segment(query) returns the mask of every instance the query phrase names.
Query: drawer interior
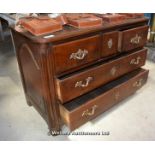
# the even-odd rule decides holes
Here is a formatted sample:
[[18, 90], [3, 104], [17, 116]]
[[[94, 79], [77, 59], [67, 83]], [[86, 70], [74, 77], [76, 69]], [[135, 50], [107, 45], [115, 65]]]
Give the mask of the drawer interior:
[[136, 30], [140, 30], [144, 28], [148, 28], [150, 26], [144, 25], [146, 26], [140, 26], [128, 28], [119, 30], [120, 32], [127, 31]]
[[127, 82], [128, 80], [132, 78], [138, 74], [142, 73], [146, 70], [144, 69], [138, 69], [134, 71], [125, 75], [120, 78], [117, 79], [117, 80], [110, 82], [109, 83], [98, 88], [92, 91], [73, 100], [64, 104], [63, 105], [66, 110], [70, 112], [75, 110], [81, 106], [82, 105], [86, 103], [90, 100], [95, 98], [100, 95], [110, 90], [111, 89], [120, 85], [123, 83]]
[[143, 25], [138, 25], [136, 26], [132, 26], [124, 28], [119, 29], [119, 32], [127, 31], [130, 30], [128, 31], [132, 30], [137, 29], [144, 27], [146, 27], [146, 24], [145, 26]]

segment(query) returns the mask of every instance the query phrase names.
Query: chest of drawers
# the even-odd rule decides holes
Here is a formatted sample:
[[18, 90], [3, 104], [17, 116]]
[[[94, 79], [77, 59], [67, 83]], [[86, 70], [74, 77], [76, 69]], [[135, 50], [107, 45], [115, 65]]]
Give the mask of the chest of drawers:
[[149, 71], [141, 68], [145, 63], [147, 51], [144, 47], [147, 39], [148, 26], [147, 25], [148, 20], [145, 18], [139, 18], [137, 19], [131, 19], [118, 24], [106, 24], [100, 27], [81, 30], [65, 26], [62, 31], [54, 33], [48, 36], [34, 36], [27, 32], [12, 27], [12, 35], [15, 47], [24, 90], [28, 105], [33, 105], [47, 123], [51, 134], [56, 131], [60, 131], [62, 126], [65, 123], [72, 131], [86, 122], [94, 118], [133, 93], [140, 88], [146, 83]]

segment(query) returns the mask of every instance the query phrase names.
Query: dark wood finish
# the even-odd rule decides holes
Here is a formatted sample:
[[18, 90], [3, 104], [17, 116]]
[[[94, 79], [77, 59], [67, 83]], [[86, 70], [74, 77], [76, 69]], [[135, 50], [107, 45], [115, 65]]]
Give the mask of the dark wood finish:
[[94, 118], [105, 111], [110, 108], [117, 103], [121, 101], [127, 97], [131, 95], [145, 84], [147, 80], [148, 74], [148, 70], [144, 70], [140, 69], [133, 72], [124, 76], [119, 79], [101, 87], [89, 93], [70, 102], [65, 104], [66, 105], [60, 105], [60, 112], [61, 116], [66, 124], [68, 125], [71, 130], [75, 129], [86, 122]]
[[[146, 18], [139, 18], [137, 19], [127, 20], [121, 23], [107, 24], [103, 24], [103, 26], [99, 27], [84, 29], [76, 29], [65, 25], [62, 31], [54, 33], [50, 36], [34, 36], [19, 27], [12, 27], [12, 34], [17, 55], [18, 62], [25, 94], [28, 105], [33, 105], [45, 120], [47, 123], [51, 134], [55, 131], [61, 131], [62, 121], [64, 118], [69, 121], [68, 125], [73, 129], [87, 121], [88, 119], [81, 120], [77, 114], [75, 116], [77, 108], [74, 115], [74, 110], [70, 112], [73, 114], [71, 119], [69, 115], [70, 113], [66, 112], [66, 118], [64, 115], [68, 105], [74, 105], [76, 100], [77, 102], [79, 111], [85, 107], [92, 108], [89, 106], [94, 104], [101, 105], [101, 111], [100, 113], [108, 109], [107, 105], [113, 105], [114, 103], [111, 97], [110, 93], [103, 93], [100, 97], [95, 95], [91, 95], [88, 102], [88, 94], [97, 89], [102, 92], [102, 89], [98, 88], [116, 78], [144, 65], [146, 57], [146, 50], [143, 50], [144, 43], [146, 40], [147, 27], [146, 25], [148, 21]], [[78, 88], [78, 91], [72, 88], [75, 84], [74, 82], [85, 80], [90, 75], [94, 76], [96, 81], [91, 83], [93, 84], [84, 90]], [[142, 35], [142, 42], [137, 46], [130, 45], [129, 40], [137, 34], [135, 33]], [[74, 54], [79, 51], [85, 51], [86, 55], [83, 59], [83, 54]], [[59, 106], [65, 108], [63, 113], [61, 109], [61, 117]], [[121, 51], [117, 52], [118, 45], [121, 45]], [[101, 100], [107, 101], [107, 104], [102, 104]], [[132, 79], [137, 83], [134, 85], [139, 85], [135, 78]], [[66, 101], [68, 102], [60, 106], [60, 104]], [[124, 82], [128, 85], [132, 84], [129, 82]], [[122, 99], [126, 95], [122, 93]], [[126, 51], [130, 50], [130, 52], [123, 52], [122, 50]], [[108, 91], [109, 92], [115, 90], [115, 88]], [[112, 45], [109, 41], [112, 38]], [[82, 97], [82, 102], [78, 99]], [[105, 74], [102, 77], [101, 73]], [[128, 74], [129, 77], [133, 74]], [[84, 113], [89, 113], [89, 110]], [[63, 96], [68, 95], [67, 98]], [[123, 34], [118, 36], [119, 33]], [[80, 59], [76, 60], [75, 57]], [[108, 94], [109, 98], [105, 95]], [[110, 49], [109, 46], [113, 46]], [[78, 117], [80, 121], [77, 121]], [[124, 88], [121, 84], [123, 90]]]
[[117, 54], [118, 50], [118, 33], [119, 35], [118, 31], [116, 31], [112, 32], [104, 33], [102, 37], [102, 43], [101, 41], [102, 46], [101, 55], [102, 57], [106, 57], [110, 56], [114, 54]]
[[144, 49], [139, 51], [138, 51], [121, 57], [106, 61], [103, 63], [96, 65], [93, 67], [83, 71], [79, 73], [75, 73], [75, 74], [70, 76], [64, 77], [57, 79], [57, 83], [58, 99], [62, 102], [60, 103], [64, 103], [89, 91], [117, 78], [124, 74], [136, 69], [144, 65], [145, 63], [147, 51], [148, 50]]
[[[72, 27], [66, 26], [64, 27], [63, 31], [53, 33], [54, 36], [49, 37], [49, 38], [42, 36], [35, 36], [30, 33], [23, 30], [23, 28], [20, 32], [20, 34], [21, 34], [27, 38], [29, 38], [32, 42], [41, 43], [51, 43], [49, 42], [56, 43], [62, 41], [70, 40], [71, 38], [74, 39], [76, 38], [77, 40], [81, 35], [82, 37], [85, 36], [99, 33], [100, 32], [106, 32], [114, 30], [119, 30], [123, 28], [129, 29], [128, 28], [139, 26], [142, 25], [146, 25], [148, 23], [148, 19], [146, 18], [139, 18], [137, 19], [132, 19], [125, 21], [121, 23], [117, 23], [109, 24], [103, 23], [103, 26], [95, 28], [80, 29], [76, 29]], [[15, 29], [14, 25], [12, 28], [13, 29]]]
[[119, 51], [127, 51], [135, 49], [139, 47], [142, 47], [146, 44], [148, 31], [148, 26], [142, 26], [140, 27], [139, 27], [127, 30], [120, 32], [120, 44]]
[[59, 131], [60, 129], [60, 118], [59, 114], [58, 105], [56, 101], [56, 95], [54, 85], [54, 73], [53, 64], [51, 63], [52, 57], [50, 52], [51, 48], [51, 44], [39, 44], [31, 42], [31, 41], [19, 34], [12, 30], [12, 34], [16, 50], [19, 67], [21, 75], [21, 77], [24, 89], [25, 95], [28, 105], [33, 105], [36, 109], [46, 121], [48, 125], [50, 133], [52, 134], [52, 131]]
[[56, 73], [59, 74], [64, 71], [74, 68], [78, 66], [82, 66], [84, 64], [100, 59], [100, 50], [101, 52], [100, 44], [100, 40], [101, 40], [99, 35], [97, 35], [95, 36], [86, 38], [73, 41], [54, 46], [53, 47], [52, 49], [54, 53], [54, 57], [55, 63]]

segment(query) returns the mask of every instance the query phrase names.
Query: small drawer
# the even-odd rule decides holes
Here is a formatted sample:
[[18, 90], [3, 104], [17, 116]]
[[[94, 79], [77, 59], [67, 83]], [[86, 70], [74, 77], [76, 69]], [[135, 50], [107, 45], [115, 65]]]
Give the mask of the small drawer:
[[95, 35], [97, 36], [94, 36], [69, 42], [58, 45], [53, 46], [53, 48], [55, 64], [56, 73], [58, 74], [68, 70], [71, 69], [75, 68], [93, 61], [100, 59], [100, 51], [101, 53], [100, 44], [100, 40], [101, 40], [99, 35]]
[[145, 48], [141, 50], [133, 53], [119, 57], [116, 59], [112, 59], [98, 64], [86, 70], [73, 74], [63, 77], [57, 78], [56, 81], [56, 87], [58, 98], [62, 104], [92, 90], [123, 75], [124, 74], [134, 70], [144, 65], [145, 63], [147, 51]]
[[101, 56], [104, 57], [105, 57], [116, 54], [118, 51], [118, 33], [119, 35], [118, 31], [113, 31], [115, 32], [111, 32], [103, 34], [102, 43], [102, 49]]
[[118, 50], [121, 52], [123, 52], [135, 49], [141, 47], [142, 47], [146, 44], [148, 31], [148, 26], [142, 26], [135, 28], [126, 30], [119, 33], [119, 43]]
[[62, 118], [62, 119], [67, 126], [69, 126], [70, 130], [74, 130], [75, 129], [81, 125], [94, 118], [97, 116], [110, 108], [127, 97], [131, 95], [137, 90], [143, 86], [146, 83], [148, 75], [148, 70], [140, 69], [139, 69], [129, 73], [122, 77], [116, 80], [96, 89], [78, 98], [63, 105], [59, 104], [60, 110], [60, 114]]

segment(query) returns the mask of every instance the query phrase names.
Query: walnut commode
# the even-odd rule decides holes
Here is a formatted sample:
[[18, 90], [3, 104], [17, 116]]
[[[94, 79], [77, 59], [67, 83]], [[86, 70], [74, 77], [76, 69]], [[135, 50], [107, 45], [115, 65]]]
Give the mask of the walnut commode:
[[28, 32], [22, 31], [18, 31], [14, 28], [12, 28], [12, 34], [16, 50], [21, 76], [26, 98], [28, 105], [33, 105], [47, 123], [51, 134], [52, 134], [52, 131], [60, 131], [64, 122], [72, 130], [73, 130], [102, 113], [113, 106], [134, 93], [146, 83], [149, 71], [141, 68], [145, 63], [147, 51], [144, 47], [147, 39], [148, 27], [147, 25], [148, 19], [143, 17], [141, 18], [127, 20], [121, 23], [111, 24], [104, 24], [103, 26], [85, 29], [76, 29], [66, 25], [63, 30], [48, 36], [34, 36]]

